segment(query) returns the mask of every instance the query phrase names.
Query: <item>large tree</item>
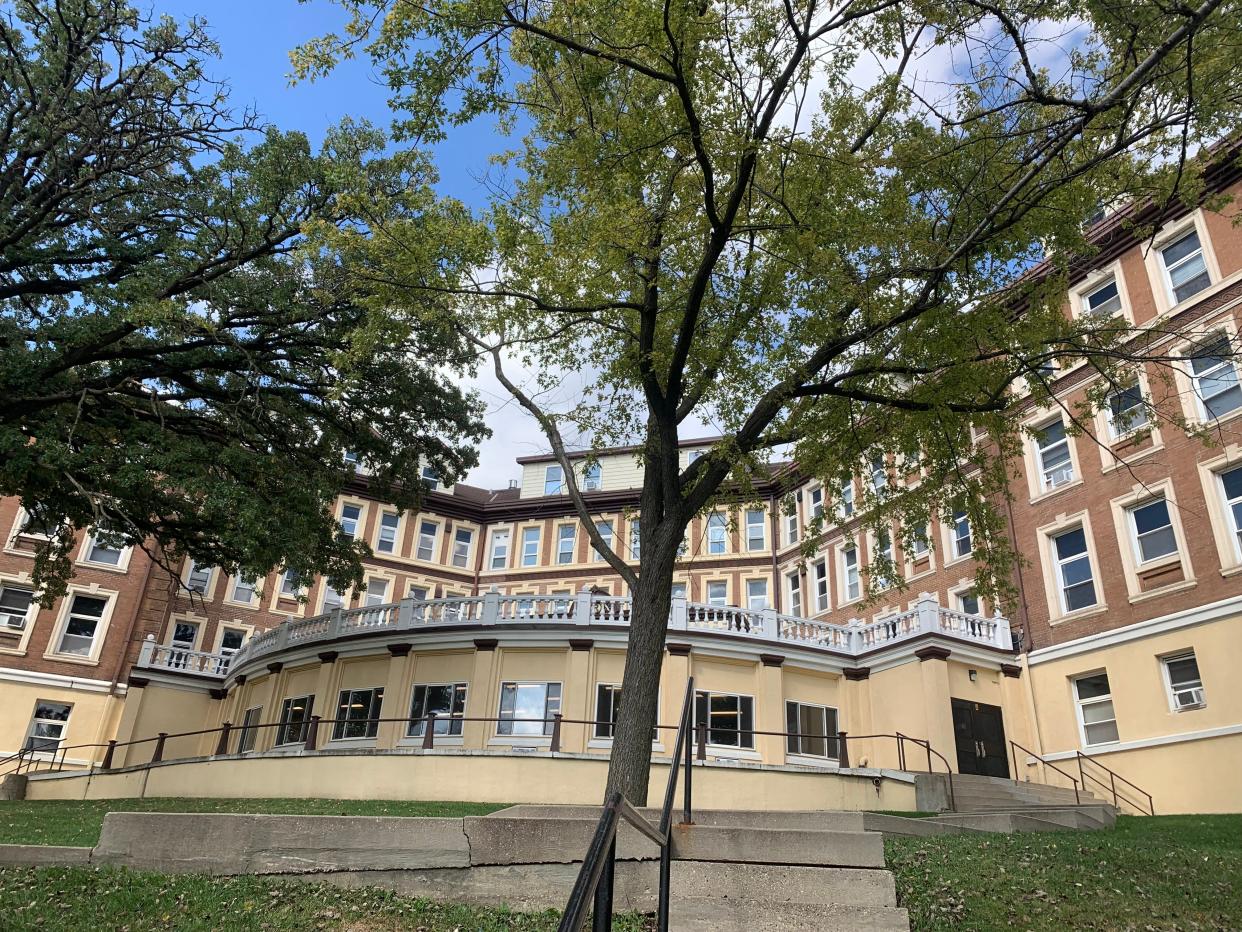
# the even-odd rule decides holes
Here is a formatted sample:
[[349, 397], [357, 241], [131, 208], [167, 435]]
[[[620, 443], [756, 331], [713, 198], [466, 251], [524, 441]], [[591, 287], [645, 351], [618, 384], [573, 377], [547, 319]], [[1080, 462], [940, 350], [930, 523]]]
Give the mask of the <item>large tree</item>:
[[472, 465], [481, 428], [476, 404], [448, 377], [465, 344], [450, 330], [376, 312], [346, 286], [333, 258], [304, 249], [305, 229], [359, 227], [358, 197], [399, 191], [402, 214], [379, 219], [433, 228], [447, 217], [429, 194], [430, 172], [416, 156], [381, 157], [384, 138], [364, 125], [337, 127], [316, 155], [303, 135], [262, 128], [254, 113], [230, 111], [225, 87], [204, 76], [216, 49], [199, 21], [146, 20], [121, 0], [14, 0], [0, 7], [0, 494], [19, 495], [37, 526], [53, 531], [35, 566], [45, 601], [63, 591], [75, 529], [93, 526], [149, 550], [164, 564], [186, 551], [201, 562], [260, 575], [281, 564], [304, 576], [322, 572], [345, 584], [359, 579], [363, 545], [339, 537], [330, 506], [353, 471], [342, 458], [350, 450], [367, 466], [378, 494], [409, 505], [418, 498], [420, 462], [451, 478]]
[[[338, 0], [352, 13], [347, 32], [314, 41], [295, 53], [295, 65], [309, 77], [360, 51], [373, 57], [390, 84], [400, 134], [412, 143], [434, 142], [455, 125], [491, 112], [503, 134], [489, 205], [446, 253], [477, 268], [472, 278], [446, 287], [402, 255], [426, 250], [420, 230], [397, 223], [369, 242], [346, 231], [333, 241], [353, 279], [394, 309], [445, 294], [456, 307], [452, 323], [545, 431], [589, 539], [633, 591], [634, 607], [608, 786], [643, 803], [674, 564], [689, 520], [745, 489], [776, 451], [792, 451], [802, 473], [836, 489], [845, 475], [870, 475], [878, 453], [886, 481], [867, 487], [862, 530], [907, 540], [928, 522], [967, 508], [983, 555], [980, 588], [1003, 589], [1011, 562], [998, 512], [1020, 429], [1006, 413], [1017, 387], [1051, 404], [1044, 363], [1086, 360], [1106, 386], [1142, 357], [1164, 361], [1162, 334], [1150, 329], [1141, 341], [1121, 318], [1073, 317], [1063, 309], [1067, 276], [1093, 252], [1086, 223], [1100, 205], [1127, 205], [1128, 223], [1149, 224], [1173, 198], [1197, 196], [1203, 164], [1184, 156], [1236, 128], [1242, 83], [1242, 11], [1237, 0], [1172, 5], [1142, 0], [956, 0], [942, 3], [842, 0], [532, 0]], [[645, 468], [639, 507], [642, 547], [637, 571], [609, 549], [596, 529], [566, 448], [581, 435], [598, 447], [636, 439]], [[687, 427], [704, 422], [723, 434], [705, 456], [679, 468], [678, 443]], [[573, 405], [549, 406], [540, 392], [568, 371], [588, 388]], [[900, 570], [872, 561], [871, 586]]]

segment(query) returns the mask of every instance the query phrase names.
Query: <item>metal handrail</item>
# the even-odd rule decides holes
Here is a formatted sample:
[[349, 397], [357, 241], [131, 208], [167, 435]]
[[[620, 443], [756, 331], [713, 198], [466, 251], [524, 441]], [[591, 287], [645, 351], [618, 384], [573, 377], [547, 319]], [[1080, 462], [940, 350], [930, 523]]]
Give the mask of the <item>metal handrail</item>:
[[1017, 778], [1020, 771], [1017, 764], [1017, 751], [1021, 750], [1024, 753], [1065, 776], [1073, 784], [1076, 804], [1081, 804], [1080, 787], [1080, 781], [1055, 764], [1016, 742], [1011, 739], [1009, 742], [1012, 755], [1014, 780], [1018, 782]]
[[1086, 779], [1090, 778], [1104, 787], [1103, 781], [1085, 771], [1082, 763], [1086, 761], [1104, 770], [1110, 777], [1109, 789], [1113, 797], [1114, 806], [1119, 809], [1118, 800], [1123, 800], [1138, 809], [1143, 809], [1138, 803], [1118, 793], [1115, 781], [1119, 780], [1134, 790], [1147, 798], [1147, 814], [1155, 816], [1154, 800], [1151, 794], [1103, 764], [1090, 755], [1076, 749], [1075, 752], [1079, 767], [1080, 775], [1085, 784]]

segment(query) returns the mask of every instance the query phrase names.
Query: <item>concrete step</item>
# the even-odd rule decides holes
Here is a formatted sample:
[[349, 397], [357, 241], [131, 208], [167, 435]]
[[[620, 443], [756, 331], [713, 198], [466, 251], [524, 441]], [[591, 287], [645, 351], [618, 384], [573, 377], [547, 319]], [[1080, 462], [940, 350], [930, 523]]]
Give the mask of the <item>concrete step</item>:
[[968, 824], [969, 819], [978, 815], [994, 815], [1015, 814], [1062, 821], [1070, 827], [1089, 829], [1111, 828], [1116, 821], [1116, 813], [1110, 806], [1100, 805], [1086, 805], [1082, 806], [1027, 806], [982, 810], [971, 813], [944, 813], [929, 821], [945, 824]]
[[[694, 809], [693, 814], [694, 825], [747, 827], [777, 829], [809, 829], [829, 831], [863, 831], [863, 814], [858, 811], [817, 810], [789, 811]], [[522, 804], [500, 810], [481, 818], [528, 818], [587, 819], [598, 820], [602, 807], [595, 806]], [[658, 825], [662, 811], [654, 807], [645, 807], [638, 810], [653, 825]], [[682, 818], [682, 808], [676, 807], [673, 812], [673, 821], [676, 825]]]
[[[943, 820], [943, 824], [998, 833], [1032, 831], [1064, 831], [1079, 830], [1084, 827], [1079, 825], [1075, 817], [1040, 811], [1035, 813], [1019, 812], [984, 812], [955, 814], [950, 821], [947, 817]], [[928, 821], [942, 821], [940, 818]]]
[[671, 866], [671, 896], [675, 913], [679, 904], [705, 901], [717, 905], [735, 900], [783, 905], [894, 907], [896, 903], [894, 879], [888, 870], [773, 865], [702, 861], [675, 861]]
[[677, 932], [788, 932], [793, 929], [809, 932], [908, 932], [910, 926], [907, 912], [904, 908], [843, 905], [821, 906], [802, 904], [774, 904], [764, 901], [747, 901], [730, 898], [702, 900], [689, 904], [674, 904], [670, 911], [670, 930]]
[[673, 833], [673, 857], [680, 860], [689, 860], [759, 864], [805, 865], [851, 867], [884, 867], [883, 837], [876, 833], [796, 830], [702, 825], [696, 824], [688, 826], [675, 826]]

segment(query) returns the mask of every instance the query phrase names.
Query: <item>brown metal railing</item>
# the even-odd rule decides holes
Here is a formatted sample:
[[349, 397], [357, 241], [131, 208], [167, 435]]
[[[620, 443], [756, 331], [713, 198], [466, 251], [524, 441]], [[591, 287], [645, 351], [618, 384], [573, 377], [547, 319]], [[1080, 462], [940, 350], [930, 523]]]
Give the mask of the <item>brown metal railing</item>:
[[[1087, 780], [1091, 780], [1100, 786], [1100, 788], [1111, 795], [1114, 807], [1120, 809], [1120, 803], [1124, 802], [1142, 814], [1155, 816], [1154, 803], [1152, 795], [1089, 755], [1077, 750], [1075, 752], [1079, 768], [1079, 773], [1085, 789]], [[1119, 780], [1127, 787], [1146, 798], [1146, 805], [1129, 797], [1116, 786]], [[1099, 778], [1084, 769], [1084, 763], [1094, 765], [1108, 774], [1109, 781], [1107, 785]]]
[[1073, 784], [1076, 805], [1081, 803], [1081, 791], [1080, 780], [1075, 778], [1069, 773], [1050, 761], [1014, 741], [1009, 741], [1013, 765], [1013, 774], [1015, 782], [1019, 782], [1017, 778], [1020, 771], [1017, 764], [1017, 752], [1021, 751], [1031, 757], [1061, 774]]

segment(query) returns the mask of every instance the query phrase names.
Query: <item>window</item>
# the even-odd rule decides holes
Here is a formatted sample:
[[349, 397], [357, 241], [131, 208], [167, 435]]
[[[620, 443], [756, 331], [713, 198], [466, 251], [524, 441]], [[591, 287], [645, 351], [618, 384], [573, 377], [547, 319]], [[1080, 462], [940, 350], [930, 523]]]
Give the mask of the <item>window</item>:
[[1073, 480], [1074, 472], [1069, 443], [1063, 421], [1059, 418], [1034, 432], [1034, 437], [1042, 490], [1049, 490], [1063, 485]]
[[0, 629], [11, 630], [24, 630], [30, 618], [30, 610], [33, 600], [33, 590], [11, 586], [7, 583], [1, 583], [0, 588]]
[[756, 551], [765, 549], [766, 543], [765, 523], [766, 519], [766, 511], [759, 509], [748, 509], [745, 513], [747, 551]]
[[356, 467], [359, 462], [359, 457], [357, 452], [350, 450], [344, 450], [342, 454], [344, 462]]
[[892, 576], [893, 546], [891, 536], [888, 531], [881, 531], [876, 534], [875, 541], [875, 550], [876, 566], [872, 568], [875, 577], [879, 584], [886, 586], [893, 584], [894, 580]]
[[469, 557], [473, 539], [473, 530], [458, 527], [454, 534], [454, 540], [452, 560], [452, 566], [465, 569], [469, 564]]
[[368, 738], [376, 737], [384, 689], [382, 687], [356, 690], [344, 690], [340, 691], [336, 719], [333, 732], [333, 740]]
[[586, 466], [583, 478], [583, 491], [599, 491], [602, 487], [602, 469], [600, 463], [593, 463]]
[[211, 566], [201, 566], [195, 561], [191, 559], [189, 563], [189, 568], [186, 579], [186, 585], [189, 590], [201, 594], [205, 594], [210, 586], [213, 571]]
[[829, 587], [827, 569], [827, 563], [825, 559], [820, 559], [813, 565], [815, 590], [815, 608], [818, 613], [829, 609]]
[[1078, 527], [1052, 537], [1053, 556], [1055, 561], [1063, 611], [1067, 613], [1091, 606], [1097, 602], [1084, 528]]
[[357, 537], [362, 510], [359, 505], [345, 504], [342, 509], [340, 521], [341, 535], [346, 538], [352, 540]]
[[436, 535], [438, 531], [438, 524], [428, 521], [424, 521], [420, 523], [416, 556], [418, 560], [431, 561], [434, 557]]
[[510, 543], [510, 531], [506, 529], [492, 530], [491, 536], [490, 557], [490, 569], [507, 569]]
[[1148, 413], [1140, 384], [1135, 381], [1113, 393], [1108, 398], [1107, 415], [1112, 438], [1117, 439], [1145, 427], [1148, 423]]
[[120, 536], [106, 527], [102, 526], [91, 532], [87, 547], [86, 561], [95, 564], [117, 567], [121, 565], [125, 547]]
[[1163, 497], [1129, 509], [1128, 513], [1135, 537], [1136, 555], [1137, 562], [1141, 564], [1153, 561], [1172, 554], [1176, 554], [1178, 549], [1169, 513], [1167, 502]]
[[712, 606], [727, 606], [727, 584], [723, 581], [713, 581], [706, 584], [707, 599], [707, 603]]
[[1211, 282], [1198, 232], [1193, 229], [1160, 250], [1160, 256], [1172, 302], [1176, 305], [1208, 287]]
[[394, 512], [382, 512], [377, 547], [378, 552], [391, 554], [395, 552], [400, 521], [400, 515]]
[[231, 596], [231, 601], [245, 605], [250, 605], [254, 601], [257, 581], [255, 577], [238, 576], [234, 580]]
[[980, 603], [977, 594], [972, 590], [967, 590], [956, 594], [955, 598], [958, 610], [964, 613], [972, 615], [980, 615]]
[[695, 706], [696, 734], [699, 726], [707, 726], [708, 744], [720, 746], [752, 749], [754, 745], [753, 722], [753, 697], [696, 691]]
[[412, 584], [408, 587], [407, 596], [417, 601], [426, 601], [429, 595], [429, 591], [427, 587], [422, 587]]
[[1222, 334], [1209, 340], [1192, 351], [1189, 357], [1190, 372], [1195, 394], [1199, 402], [1201, 415], [1206, 419], [1218, 418], [1242, 406], [1242, 389], [1239, 385], [1238, 374], [1231, 357], [1233, 353], [1228, 336]]
[[1074, 685], [1081, 728], [1085, 746], [1091, 746], [1119, 741], [1119, 737], [1108, 678], [1105, 672], [1077, 678]]
[[46, 752], [56, 752], [63, 740], [72, 708], [70, 704], [41, 700], [37, 700], [29, 727], [25, 746], [26, 750]]
[[363, 606], [373, 606], [385, 604], [387, 600], [388, 586], [388, 580], [381, 578], [373, 578], [368, 581], [363, 601]]
[[599, 683], [597, 688], [594, 733], [595, 738], [610, 739], [614, 737], [616, 723], [619, 710], [621, 691], [621, 686]]
[[424, 466], [421, 471], [421, 479], [428, 490], [435, 491], [440, 483], [440, 475], [437, 469], [432, 466]]
[[91, 655], [97, 635], [100, 633], [102, 620], [107, 606], [107, 599], [75, 593], [71, 598], [69, 613], [57, 650], [58, 653], [86, 657]]
[[877, 497], [882, 498], [887, 494], [887, 488], [888, 478], [883, 454], [877, 454], [872, 457], [870, 468], [870, 476], [872, 488]]
[[816, 487], [808, 490], [808, 497], [810, 508], [810, 515], [812, 520], [821, 518], [824, 512], [823, 491], [822, 487]]
[[688, 464], [692, 464], [697, 460], [704, 455], [706, 451], [700, 449], [698, 450], [692, 450], [687, 453], [687, 460]]
[[191, 621], [179, 620], [174, 623], [170, 647], [182, 650], [194, 650], [198, 641], [199, 624]]
[[856, 547], [851, 546], [841, 551], [843, 574], [843, 585], [846, 601], [852, 601], [861, 597], [861, 586], [858, 551]]
[[561, 683], [527, 683], [505, 682], [502, 684], [497, 735], [551, 735], [553, 717], [561, 711]]
[[800, 616], [803, 611], [801, 599], [801, 579], [800, 572], [796, 570], [786, 574], [786, 586], [788, 602], [787, 610], [791, 614]]
[[281, 580], [280, 595], [284, 597], [297, 598], [303, 589], [299, 574], [294, 569], [287, 569], [282, 575]]
[[328, 612], [345, 607], [347, 601], [344, 592], [336, 588], [325, 580], [322, 604], [322, 612]]
[[911, 550], [913, 558], [917, 560], [927, 556], [929, 551], [928, 532], [927, 524], [923, 524], [913, 532], [911, 543]]
[[818, 757], [835, 760], [838, 756], [837, 739], [837, 709], [792, 701], [786, 701], [787, 753], [792, 754]]
[[1219, 474], [1223, 496], [1228, 507], [1233, 530], [1233, 534], [1238, 555], [1242, 557], [1242, 465]]
[[[613, 526], [611, 521], [598, 521], [595, 526], [598, 533], [602, 538], [608, 549], [611, 550], [613, 542]], [[602, 553], [592, 545], [592, 562], [601, 562], [604, 558]]]
[[574, 548], [576, 536], [576, 527], [572, 525], [563, 525], [558, 528], [557, 549], [557, 564], [570, 564], [574, 562]]
[[560, 465], [551, 465], [546, 467], [545, 474], [544, 495], [555, 495], [560, 494], [564, 491], [563, 470]]
[[1104, 318], [1111, 317], [1121, 312], [1122, 306], [1118, 283], [1114, 277], [1110, 279], [1082, 296], [1083, 311], [1086, 315]]
[[727, 529], [725, 516], [717, 511], [709, 516], [707, 524], [708, 554], [724, 554], [726, 550], [726, 533]]
[[853, 478], [849, 476], [842, 481], [840, 488], [840, 503], [839, 507], [840, 517], [843, 519], [850, 517], [855, 513], [855, 494]]
[[[636, 520], [630, 523], [629, 556], [631, 560], [641, 560], [641, 527], [639, 522]], [[681, 555], [679, 550], [679, 556]]]
[[24, 536], [44, 538], [48, 538], [54, 535], [58, 529], [60, 523], [53, 520], [49, 517], [35, 514], [23, 506], [20, 524], [20, 534]]
[[226, 657], [230, 657], [238, 651], [244, 644], [246, 633], [243, 629], [235, 628], [225, 628], [222, 632], [219, 653]]
[[1170, 693], [1171, 705], [1174, 711], [1185, 711], [1204, 707], [1206, 703], [1204, 690], [1194, 651], [1162, 659], [1162, 664]]
[[240, 733], [238, 749], [238, 753], [246, 753], [254, 750], [257, 740], [259, 731], [258, 726], [261, 719], [262, 707], [252, 707], [245, 711]]
[[406, 734], [410, 737], [423, 737], [426, 732], [426, 719], [433, 712], [436, 716], [434, 735], [459, 737], [463, 734], [464, 716], [468, 688], [466, 683], [449, 684], [420, 684], [414, 686], [409, 721]]
[[796, 501], [793, 496], [786, 496], [782, 503], [782, 507], [784, 534], [784, 544], [788, 546], [797, 542], [799, 533], [797, 506]]
[[313, 707], [314, 695], [286, 698], [283, 702], [277, 732], [276, 744], [281, 745], [305, 742]]
[[537, 566], [539, 558], [540, 531], [537, 527], [523, 529], [522, 566]]
[[953, 537], [953, 551], [955, 557], [964, 557], [970, 554], [973, 548], [971, 526], [969, 518], [965, 511], [955, 511], [953, 515], [952, 533]]
[[750, 611], [760, 611], [769, 607], [768, 592], [768, 583], [766, 579], [752, 579], [746, 581], [747, 607]]

